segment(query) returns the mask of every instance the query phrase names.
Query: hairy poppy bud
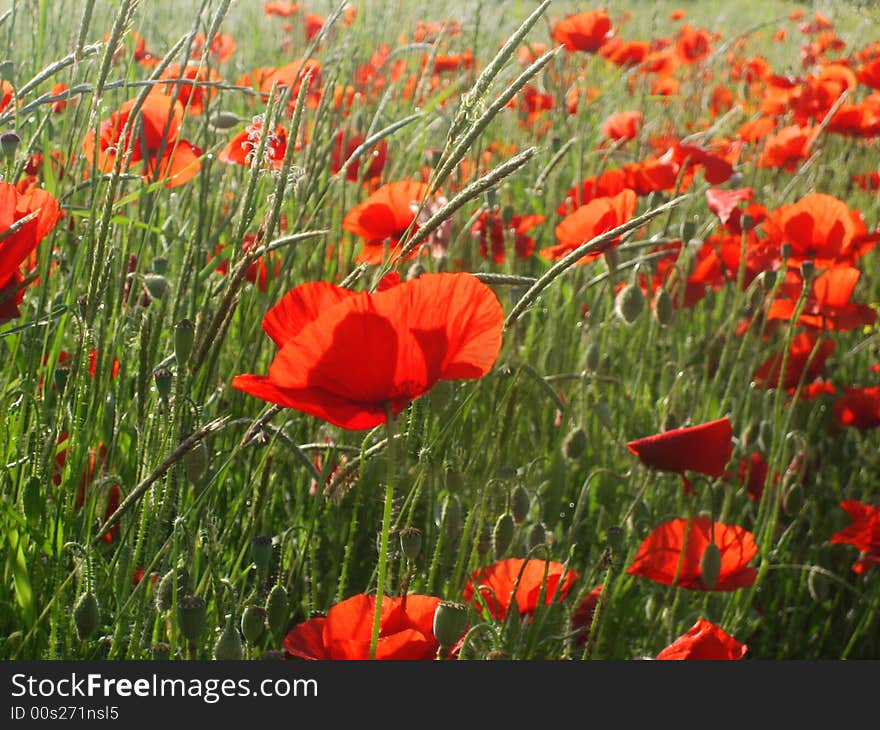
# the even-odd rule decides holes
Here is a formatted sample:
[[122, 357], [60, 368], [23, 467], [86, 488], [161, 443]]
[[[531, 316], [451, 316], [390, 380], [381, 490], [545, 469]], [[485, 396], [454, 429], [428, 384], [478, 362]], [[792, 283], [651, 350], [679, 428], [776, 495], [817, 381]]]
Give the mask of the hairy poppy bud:
[[226, 624], [219, 636], [214, 646], [213, 653], [214, 660], [231, 660], [236, 661], [244, 658], [244, 646], [231, 613], [226, 616]]
[[792, 253], [792, 245], [788, 242], [783, 242], [780, 247], [780, 255], [782, 260], [785, 261], [791, 257]]
[[185, 596], [178, 603], [177, 613], [178, 627], [182, 635], [190, 642], [196, 642], [206, 628], [207, 618], [206, 601], [200, 596]]
[[3, 80], [11, 82], [14, 80], [15, 72], [15, 62], [11, 60], [5, 60], [0, 63], [0, 80]]
[[759, 275], [759, 279], [764, 290], [768, 292], [774, 288], [777, 277], [777, 272], [774, 270], [765, 270]]
[[674, 308], [672, 298], [666, 289], [661, 288], [657, 290], [654, 299], [654, 304], [653, 309], [656, 320], [662, 326], [668, 326], [672, 321], [674, 314]]
[[714, 590], [717, 583], [721, 567], [721, 555], [720, 550], [715, 543], [709, 543], [704, 550], [700, 564], [700, 572], [703, 585], [709, 590]]
[[487, 210], [493, 210], [497, 207], [498, 203], [498, 193], [496, 188], [489, 188], [484, 194], [485, 206]]
[[288, 595], [286, 590], [282, 585], [276, 584], [270, 592], [266, 602], [266, 610], [267, 622], [274, 638], [280, 640], [286, 632], [289, 614], [289, 610]]
[[517, 524], [521, 524], [526, 520], [530, 507], [530, 498], [525, 488], [521, 485], [517, 485], [511, 494], [510, 503], [510, 509], [512, 517]]
[[166, 368], [159, 368], [153, 372], [154, 379], [159, 396], [166, 401], [171, 392], [173, 376], [171, 372]]
[[263, 607], [249, 603], [245, 608], [242, 614], [241, 623], [241, 631], [246, 642], [250, 645], [255, 645], [261, 638], [265, 629], [267, 612]]
[[165, 277], [159, 274], [152, 273], [144, 274], [144, 281], [148, 294], [155, 299], [161, 299], [165, 294], [169, 287], [169, 282]]
[[462, 524], [462, 513], [461, 502], [457, 495], [452, 494], [448, 494], [443, 502], [442, 523], [446, 531], [447, 537], [454, 540], [460, 532]]
[[507, 513], [500, 515], [494, 527], [492, 538], [495, 557], [499, 558], [507, 551], [511, 544], [514, 536], [515, 524], [512, 515]]
[[582, 427], [577, 427], [568, 434], [563, 441], [562, 450], [564, 457], [572, 461], [576, 461], [580, 459], [587, 447], [588, 443], [587, 435], [585, 431]]
[[611, 409], [607, 402], [603, 398], [593, 404], [592, 408], [602, 426], [611, 433], [613, 424], [612, 425]]
[[640, 287], [635, 284], [627, 284], [619, 293], [615, 299], [615, 310], [619, 317], [629, 324], [634, 323], [641, 313], [644, 307], [644, 296]]
[[40, 481], [36, 476], [32, 476], [25, 481], [22, 493], [21, 501], [22, 511], [29, 525], [33, 528], [37, 528], [42, 521], [44, 514], [44, 499], [41, 493], [40, 485]]
[[755, 222], [753, 216], [748, 213], [743, 213], [740, 218], [740, 225], [743, 231], [748, 231], [755, 227]]
[[273, 541], [271, 537], [266, 535], [257, 535], [252, 539], [250, 553], [252, 562], [256, 567], [260, 582], [263, 582], [267, 577], [272, 563], [273, 551]]
[[425, 267], [421, 263], [417, 262], [410, 266], [407, 272], [406, 276], [406, 280], [409, 281], [416, 279], [426, 273]]
[[815, 263], [811, 260], [806, 260], [801, 262], [800, 269], [801, 275], [804, 281], [804, 285], [808, 286], [815, 273]]
[[183, 459], [184, 471], [189, 481], [194, 485], [198, 485], [207, 470], [208, 462], [208, 452], [204, 442], [200, 440], [193, 445], [193, 447], [183, 454]]
[[546, 529], [543, 523], [538, 522], [533, 524], [529, 530], [527, 537], [527, 547], [529, 551], [540, 545], [546, 544], [547, 540], [547, 536]]
[[243, 120], [236, 114], [226, 110], [217, 110], [210, 115], [209, 120], [209, 125], [218, 130], [225, 130], [230, 129], [238, 125]]
[[412, 562], [416, 560], [421, 550], [422, 544], [422, 533], [419, 529], [411, 527], [406, 527], [399, 531], [399, 537], [401, 550], [408, 560]]
[[152, 660], [165, 661], [170, 659], [170, 645], [164, 642], [160, 642], [150, 646], [150, 652]]
[[178, 568], [176, 571], [172, 569], [165, 573], [159, 581], [156, 591], [156, 607], [159, 612], [163, 612], [168, 610], [172, 607], [175, 572], [177, 577], [177, 589], [179, 593], [185, 592], [188, 580], [188, 575], [185, 570]]
[[93, 635], [98, 627], [100, 615], [99, 606], [96, 597], [92, 591], [87, 591], [81, 595], [74, 606], [73, 615], [77, 637], [80, 641], [84, 641]]
[[174, 347], [175, 357], [178, 367], [183, 367], [189, 359], [194, 343], [195, 328], [193, 322], [188, 319], [184, 319], [175, 324], [174, 335]]
[[587, 347], [584, 359], [584, 363], [585, 369], [589, 372], [595, 372], [599, 370], [601, 359], [601, 348], [597, 342], [591, 342]]
[[151, 269], [154, 274], [164, 276], [168, 269], [168, 259], [163, 256], [155, 257], [151, 262]]
[[514, 215], [514, 210], [513, 206], [509, 205], [504, 205], [501, 211], [501, 220], [505, 227], [509, 227], [513, 219]]
[[616, 248], [610, 248], [603, 253], [603, 258], [607, 267], [610, 272], [615, 272], [619, 266], [620, 260], [620, 254]]
[[433, 631], [440, 647], [440, 653], [445, 656], [461, 637], [467, 625], [468, 619], [468, 608], [466, 604], [449, 601], [442, 601], [436, 606], [433, 623]]
[[6, 132], [0, 135], [0, 153], [8, 160], [13, 160], [22, 141], [20, 136], [14, 132]]

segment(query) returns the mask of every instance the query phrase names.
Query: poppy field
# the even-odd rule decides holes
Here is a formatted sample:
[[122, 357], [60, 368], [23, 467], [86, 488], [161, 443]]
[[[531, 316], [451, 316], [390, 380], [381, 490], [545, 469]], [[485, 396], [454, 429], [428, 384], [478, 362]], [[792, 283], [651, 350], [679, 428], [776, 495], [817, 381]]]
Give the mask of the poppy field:
[[0, 10], [0, 653], [3, 659], [880, 659], [880, 248], [880, 12], [869, 3], [494, 2], [179, 0], [6, 0]]

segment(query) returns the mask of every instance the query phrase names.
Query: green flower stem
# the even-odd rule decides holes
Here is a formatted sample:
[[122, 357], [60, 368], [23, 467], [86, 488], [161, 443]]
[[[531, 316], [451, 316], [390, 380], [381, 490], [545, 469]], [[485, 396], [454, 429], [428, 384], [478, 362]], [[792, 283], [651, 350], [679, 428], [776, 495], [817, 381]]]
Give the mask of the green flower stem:
[[396, 452], [394, 445], [394, 431], [393, 418], [389, 404], [386, 404], [387, 459], [388, 469], [386, 486], [382, 527], [380, 539], [376, 602], [369, 654], [370, 660], [375, 659], [380, 629], [381, 608], [385, 589], [387, 565], [387, 557], [391, 524], [393, 498], [394, 494], [394, 479], [396, 464], [395, 460]]

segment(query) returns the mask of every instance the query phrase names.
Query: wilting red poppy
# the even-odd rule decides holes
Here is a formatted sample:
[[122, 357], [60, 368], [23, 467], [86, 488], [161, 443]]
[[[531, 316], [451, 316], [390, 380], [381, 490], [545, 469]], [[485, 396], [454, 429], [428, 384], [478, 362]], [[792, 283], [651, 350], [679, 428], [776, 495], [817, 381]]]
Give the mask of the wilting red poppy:
[[[284, 647], [289, 656], [310, 660], [369, 660], [376, 600], [376, 596], [358, 594], [332, 606], [325, 617], [311, 619], [293, 628], [284, 639]], [[432, 596], [411, 594], [404, 597], [383, 596], [381, 607], [379, 636], [375, 658], [382, 660], [435, 660], [439, 645], [433, 633], [433, 617], [440, 599]]]
[[636, 137], [643, 122], [643, 113], [639, 111], [624, 111], [612, 115], [605, 119], [601, 128], [604, 136], [614, 141], [623, 141], [632, 139]]
[[[595, 198], [569, 215], [556, 226], [555, 233], [558, 241], [556, 245], [542, 249], [540, 254], [549, 259], [554, 260], [562, 258], [590, 240], [627, 222], [633, 217], [637, 204], [636, 194], [631, 189], [626, 189], [612, 197]], [[603, 252], [619, 243], [619, 238], [611, 241], [602, 247], [602, 251], [595, 251], [579, 259], [579, 264], [586, 264], [599, 258]]]
[[861, 554], [860, 559], [853, 563], [852, 570], [858, 574], [864, 574], [871, 566], [880, 566], [880, 507], [875, 507], [853, 500], [841, 501], [841, 506], [851, 519], [851, 524], [834, 534], [830, 539], [831, 544], [851, 544], [860, 550]]
[[[30, 188], [27, 193], [21, 195], [11, 183], [0, 182], [0, 235], [7, 234], [0, 241], [0, 325], [19, 316], [18, 306], [23, 299], [24, 289], [20, 287], [24, 281], [19, 267], [32, 256], [38, 245], [55, 225], [61, 213], [58, 201], [47, 191], [37, 188]], [[31, 215], [35, 216], [13, 234], [7, 233], [13, 225]]]
[[[239, 165], [250, 166], [253, 157], [260, 144], [263, 131], [263, 122], [257, 118], [243, 130], [235, 135], [220, 152], [218, 156], [221, 161]], [[281, 125], [277, 125], [275, 131], [267, 141], [264, 152], [268, 165], [277, 170], [281, 169], [286, 152], [288, 142], [286, 129]]]
[[499, 211], [484, 211], [471, 227], [471, 235], [479, 241], [479, 253], [485, 259], [490, 259], [499, 264], [504, 262], [506, 257], [505, 232], [509, 232], [510, 236], [513, 240], [514, 248], [517, 258], [524, 259], [531, 257], [535, 247], [535, 241], [525, 234], [530, 230], [544, 221], [546, 217], [539, 215], [527, 215], [513, 214], [506, 226]]
[[427, 184], [405, 180], [384, 184], [364, 201], [353, 208], [345, 215], [342, 228], [364, 239], [364, 248], [357, 261], [375, 264], [381, 263], [385, 254], [386, 241], [393, 251], [403, 234], [415, 220], [416, 209], [428, 190]]
[[602, 45], [611, 32], [611, 21], [604, 8], [592, 11], [570, 16], [558, 22], [554, 27], [552, 33], [553, 39], [564, 46], [569, 51], [581, 51], [594, 54]]
[[[802, 332], [792, 339], [787, 358], [780, 352], [776, 353], [763, 362], [756, 372], [753, 379], [765, 388], [771, 389], [780, 387], [786, 390], [795, 389], [802, 378], [805, 384], [813, 381], [821, 374], [826, 360], [834, 351], [836, 343], [828, 338], [820, 341], [818, 335], [812, 332]], [[787, 359], [784, 375], [782, 371], [782, 360]]]
[[356, 292], [322, 282], [304, 283], [291, 291], [265, 315], [262, 327], [280, 349], [265, 376], [240, 374], [233, 379], [232, 386], [271, 403], [300, 410], [347, 429], [361, 430], [385, 423], [387, 407], [395, 417], [412, 401], [430, 390], [440, 380], [481, 378], [493, 365], [501, 348], [503, 311], [494, 292], [469, 273], [450, 274], [428, 274], [378, 293]]
[[538, 606], [538, 602], [543, 586], [544, 594], [544, 605], [550, 605], [553, 601], [565, 599], [580, 575], [559, 562], [534, 559], [509, 558], [477, 570], [472, 573], [464, 589], [463, 600], [479, 609], [483, 607], [475, 592], [479, 591], [492, 617], [497, 620], [504, 620], [510, 608], [514, 607], [520, 615], [533, 615]]
[[[385, 140], [381, 140], [348, 165], [346, 169], [346, 179], [350, 181], [359, 181], [361, 159], [367, 159], [369, 163], [364, 173], [364, 181], [370, 181], [380, 177], [385, 166], [387, 155], [388, 145]], [[335, 136], [332, 150], [331, 165], [331, 171], [334, 175], [339, 172], [345, 163], [364, 141], [363, 135], [358, 134], [346, 137], [344, 130], [340, 130]]]
[[752, 585], [757, 575], [757, 569], [747, 566], [757, 553], [757, 546], [752, 533], [742, 527], [726, 525], [704, 517], [695, 517], [690, 519], [677, 518], [660, 525], [642, 542], [633, 563], [626, 572], [631, 575], [637, 575], [665, 585], [674, 585], [693, 590], [704, 591], [711, 590], [704, 584], [701, 573], [701, 561], [707, 546], [713, 542], [721, 553], [721, 568], [713, 591], [731, 591]]
[[685, 471], [694, 471], [717, 479], [724, 474], [724, 469], [732, 455], [732, 427], [728, 417], [694, 426], [671, 430], [629, 442], [627, 447], [647, 466], [657, 470], [678, 473], [683, 479], [686, 493], [692, 492], [689, 480], [685, 475]]
[[880, 386], [863, 388], [846, 388], [846, 395], [835, 402], [833, 408], [834, 416], [837, 422], [844, 426], [854, 427], [863, 430], [880, 427]]
[[575, 642], [577, 646], [582, 646], [586, 644], [589, 638], [589, 632], [592, 625], [596, 609], [598, 607], [603, 588], [601, 584], [597, 586], [580, 601], [572, 614], [571, 621], [571, 630], [579, 632]]
[[703, 619], [699, 619], [693, 627], [660, 652], [655, 659], [659, 660], [741, 660], [748, 651], [748, 646], [739, 642], [716, 625]]

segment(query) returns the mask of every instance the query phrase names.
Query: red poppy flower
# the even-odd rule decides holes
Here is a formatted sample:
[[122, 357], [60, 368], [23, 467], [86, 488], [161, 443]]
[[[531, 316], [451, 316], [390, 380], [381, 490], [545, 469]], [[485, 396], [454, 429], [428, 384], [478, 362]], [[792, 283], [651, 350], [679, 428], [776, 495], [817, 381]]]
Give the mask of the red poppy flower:
[[428, 192], [427, 184], [405, 180], [384, 184], [364, 201], [353, 208], [345, 215], [342, 228], [364, 239], [364, 248], [357, 262], [381, 263], [385, 253], [384, 245], [387, 241], [392, 250], [397, 246], [400, 238], [413, 222], [418, 205]]
[[10, 183], [0, 182], [0, 234], [6, 233], [17, 222], [33, 214], [33, 219], [12, 234], [0, 239], [0, 325], [20, 315], [18, 307], [24, 296], [24, 289], [19, 288], [24, 281], [19, 268], [32, 257], [38, 245], [55, 225], [61, 213], [59, 203], [50, 193], [35, 187], [22, 194]]
[[[385, 166], [387, 155], [388, 145], [386, 140], [382, 140], [362, 154], [362, 157], [354, 160], [346, 169], [346, 179], [355, 182], [359, 180], [361, 160], [365, 159], [369, 161], [364, 177], [365, 181], [370, 181], [380, 177]], [[332, 150], [331, 165], [331, 172], [335, 174], [341, 170], [342, 166], [364, 141], [363, 135], [357, 134], [346, 138], [345, 132], [341, 129], [335, 136]]]
[[852, 570], [858, 574], [864, 574], [870, 567], [880, 565], [880, 508], [867, 505], [854, 500], [842, 501], [841, 506], [851, 519], [851, 524], [834, 534], [830, 539], [831, 544], [851, 544], [860, 550], [861, 556], [852, 566]]
[[264, 14], [268, 16], [290, 17], [299, 13], [301, 8], [300, 4], [282, 0], [279, 1], [267, 2], [263, 5]]
[[530, 230], [544, 221], [546, 217], [539, 215], [527, 215], [513, 214], [506, 226], [498, 211], [484, 211], [473, 225], [471, 229], [471, 235], [479, 241], [479, 253], [485, 259], [489, 259], [498, 264], [503, 263], [506, 258], [505, 231], [509, 231], [513, 242], [517, 258], [524, 259], [531, 257], [535, 247], [535, 241], [525, 234]]
[[[263, 132], [263, 122], [258, 119], [253, 121], [243, 130], [235, 135], [220, 152], [218, 156], [221, 161], [231, 164], [250, 166], [253, 157], [259, 146]], [[277, 125], [275, 131], [267, 141], [265, 148], [265, 155], [268, 165], [277, 170], [281, 169], [288, 145], [287, 130], [281, 125]]]
[[812, 145], [818, 133], [818, 128], [806, 127], [793, 125], [782, 128], [774, 134], [767, 137], [763, 151], [757, 163], [758, 168], [782, 169], [790, 172], [795, 172], [800, 164], [809, 156]]
[[[284, 639], [284, 647], [289, 656], [310, 660], [369, 660], [376, 596], [359, 594], [332, 606], [325, 617], [311, 619], [293, 628]], [[440, 599], [432, 596], [412, 594], [403, 597], [382, 597], [379, 637], [375, 659], [392, 660], [435, 660], [439, 645], [433, 633], [433, 617]]]
[[579, 632], [575, 642], [577, 646], [582, 646], [586, 644], [589, 638], [589, 631], [592, 625], [593, 619], [601, 597], [603, 587], [601, 584], [597, 586], [580, 601], [574, 611], [571, 618], [571, 630]]
[[685, 475], [685, 471], [694, 471], [717, 479], [724, 474], [724, 469], [732, 454], [732, 427], [728, 417], [694, 426], [671, 430], [629, 442], [628, 447], [644, 464], [651, 468], [680, 474], [683, 480], [686, 494], [692, 492], [689, 481]]
[[599, 54], [607, 59], [613, 64], [624, 67], [636, 66], [644, 61], [650, 52], [650, 44], [646, 41], [624, 41], [618, 37], [613, 37], [606, 40], [599, 50]]
[[232, 386], [270, 402], [300, 410], [347, 429], [363, 430], [386, 422], [386, 406], [394, 416], [443, 379], [479, 379], [491, 369], [501, 348], [503, 311], [493, 291], [470, 274], [428, 274], [378, 293], [356, 292], [319, 281], [297, 286], [267, 313], [262, 327], [280, 349], [265, 376], [240, 374], [233, 379]]
[[739, 642], [716, 625], [703, 619], [699, 619], [691, 629], [660, 652], [656, 658], [660, 660], [737, 660], [742, 659], [748, 650], [748, 646]]
[[863, 430], [880, 427], [880, 386], [863, 388], [846, 388], [846, 395], [835, 402], [833, 408], [834, 416], [837, 422], [844, 426], [854, 427]]
[[758, 369], [752, 379], [767, 389], [780, 388], [790, 390], [796, 388], [802, 377], [805, 383], [809, 383], [819, 377], [824, 367], [825, 362], [835, 350], [836, 345], [833, 340], [824, 339], [817, 346], [818, 336], [812, 332], [805, 332], [797, 335], [791, 341], [784, 374], [782, 372], [783, 353], [776, 353], [767, 359]]
[[674, 585], [692, 590], [703, 591], [709, 590], [703, 582], [701, 574], [701, 561], [706, 548], [711, 542], [717, 546], [721, 554], [721, 566], [716, 585], [712, 591], [730, 591], [753, 585], [758, 570], [747, 566], [757, 553], [757, 546], [752, 533], [741, 527], [722, 524], [705, 517], [690, 518], [690, 528], [687, 519], [677, 518], [662, 524], [653, 530], [640, 546], [634, 561], [626, 573], [640, 576], [665, 585]]
[[[230, 34], [224, 33], [218, 33], [213, 36], [208, 50], [216, 63], [223, 63], [229, 60], [235, 52], [237, 45], [234, 39]], [[197, 58], [201, 55], [205, 45], [206, 37], [204, 33], [198, 33], [194, 38], [191, 47], [190, 58]]]
[[190, 115], [199, 115], [203, 113], [208, 102], [216, 96], [217, 92], [216, 86], [206, 85], [206, 82], [220, 82], [220, 77], [214, 70], [198, 64], [189, 64], [182, 68], [180, 64], [170, 64], [159, 78], [163, 80], [167, 79], [174, 80], [182, 79], [195, 82], [196, 83], [169, 83], [162, 88], [163, 93], [174, 96], [181, 104], [186, 113]]
[[689, 24], [685, 24], [680, 29], [675, 45], [675, 51], [681, 63], [691, 64], [704, 58], [712, 52], [712, 46], [713, 34], [707, 30], [693, 27]]
[[[631, 189], [626, 189], [613, 197], [596, 198], [576, 210], [557, 225], [555, 232], [558, 241], [556, 245], [542, 249], [540, 254], [549, 259], [554, 260], [562, 258], [574, 250], [592, 239], [629, 221], [634, 214], [637, 204], [636, 194]], [[601, 251], [595, 251], [579, 259], [579, 264], [587, 264], [599, 258], [604, 251], [619, 244], [619, 237], [605, 245]]]
[[611, 140], [618, 141], [623, 141], [632, 139], [636, 137], [643, 122], [643, 113], [640, 111], [624, 111], [612, 115], [605, 119], [602, 125], [602, 131], [603, 135]]
[[738, 472], [739, 481], [746, 486], [748, 497], [754, 501], [760, 501], [763, 495], [769, 468], [768, 464], [760, 452], [754, 452], [749, 458], [740, 460]]
[[581, 51], [589, 53], [594, 53], [601, 47], [611, 32], [611, 21], [604, 8], [592, 11], [570, 16], [558, 22], [554, 27], [552, 33], [553, 39], [564, 46], [569, 51]]
[[579, 574], [559, 562], [531, 559], [509, 558], [477, 570], [472, 573], [464, 589], [463, 600], [479, 609], [483, 605], [475, 595], [478, 589], [491, 615], [495, 620], [503, 621], [512, 605], [522, 615], [534, 615], [543, 586], [544, 590], [544, 605], [550, 605], [555, 600], [564, 600], [579, 578]]
[[730, 218], [739, 203], [751, 201], [754, 196], [754, 190], [750, 187], [737, 189], [709, 188], [706, 192], [706, 198], [709, 209], [717, 215], [721, 224], [726, 224]]

